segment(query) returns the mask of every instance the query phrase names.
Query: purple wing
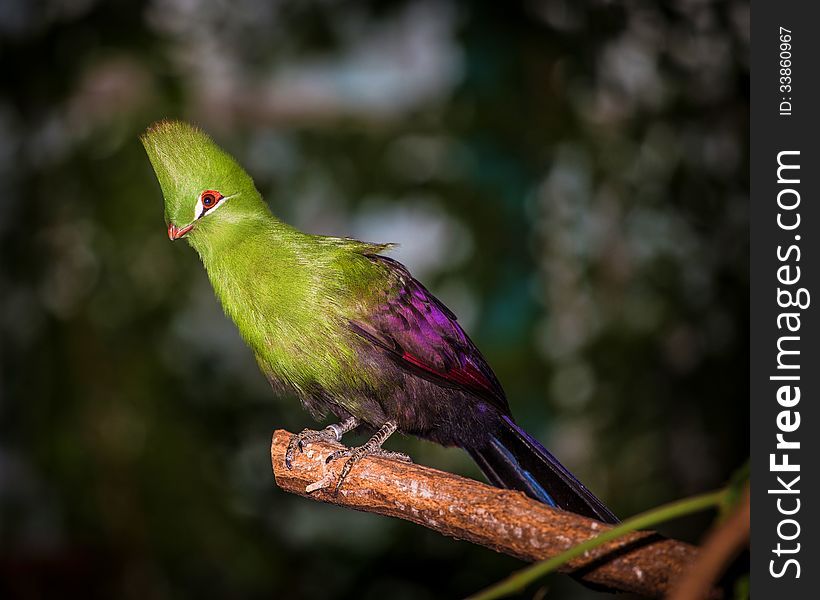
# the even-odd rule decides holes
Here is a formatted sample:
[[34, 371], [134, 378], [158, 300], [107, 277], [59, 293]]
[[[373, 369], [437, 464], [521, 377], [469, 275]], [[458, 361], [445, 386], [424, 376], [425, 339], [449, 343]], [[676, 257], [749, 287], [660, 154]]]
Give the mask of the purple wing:
[[484, 358], [457, 322], [456, 316], [440, 301], [410, 275], [403, 265], [387, 257], [368, 254], [369, 259], [388, 270], [390, 284], [384, 289], [382, 298], [371, 310], [366, 319], [352, 321], [351, 325], [354, 331], [382, 351], [396, 364], [405, 370], [442, 386], [466, 391], [489, 402], [506, 414], [509, 410], [503, 389]]

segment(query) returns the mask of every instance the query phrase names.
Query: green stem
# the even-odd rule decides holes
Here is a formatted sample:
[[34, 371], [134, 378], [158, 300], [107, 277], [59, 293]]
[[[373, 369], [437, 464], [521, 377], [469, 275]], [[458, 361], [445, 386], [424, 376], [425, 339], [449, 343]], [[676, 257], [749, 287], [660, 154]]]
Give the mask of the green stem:
[[726, 494], [726, 490], [722, 489], [708, 493], [673, 502], [647, 511], [631, 518], [595, 537], [585, 541], [549, 559], [537, 563], [516, 573], [471, 597], [467, 600], [492, 600], [518, 592], [527, 585], [553, 571], [564, 564], [592, 549], [596, 548], [625, 534], [641, 529], [653, 526], [663, 522], [721, 504]]

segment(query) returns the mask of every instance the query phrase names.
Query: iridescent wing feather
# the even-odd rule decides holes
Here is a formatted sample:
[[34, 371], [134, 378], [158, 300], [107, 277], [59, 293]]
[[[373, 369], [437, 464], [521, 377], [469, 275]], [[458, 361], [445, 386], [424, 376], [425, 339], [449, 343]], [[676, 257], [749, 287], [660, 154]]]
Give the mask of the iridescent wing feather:
[[351, 327], [359, 335], [371, 343], [402, 369], [444, 387], [452, 388], [471, 393], [496, 407], [504, 414], [509, 414], [509, 409], [503, 389], [485, 359], [457, 322], [456, 316], [409, 273], [405, 267], [396, 261], [380, 255], [368, 254], [369, 259], [386, 269], [390, 285], [384, 287], [379, 300], [373, 304], [366, 318], [351, 321]]

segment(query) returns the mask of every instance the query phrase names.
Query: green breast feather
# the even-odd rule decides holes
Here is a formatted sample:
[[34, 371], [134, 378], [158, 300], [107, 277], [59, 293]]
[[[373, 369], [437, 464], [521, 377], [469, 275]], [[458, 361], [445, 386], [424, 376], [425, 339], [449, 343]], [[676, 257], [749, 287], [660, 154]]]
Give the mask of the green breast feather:
[[363, 299], [370, 297], [368, 290], [371, 286], [380, 286], [385, 272], [366, 257], [364, 253], [376, 253], [385, 249], [385, 245], [367, 244], [353, 240], [311, 236], [291, 230], [286, 233], [287, 241], [282, 240], [283, 233], [274, 227], [250, 237], [227, 252], [203, 260], [214, 288], [226, 312], [236, 323], [243, 337], [253, 350], [261, 367], [269, 378], [306, 393], [319, 386], [329, 391], [346, 386], [360, 387], [373, 384], [366, 371], [357, 368], [353, 345], [357, 340], [348, 327], [349, 321], [360, 317], [367, 309]]

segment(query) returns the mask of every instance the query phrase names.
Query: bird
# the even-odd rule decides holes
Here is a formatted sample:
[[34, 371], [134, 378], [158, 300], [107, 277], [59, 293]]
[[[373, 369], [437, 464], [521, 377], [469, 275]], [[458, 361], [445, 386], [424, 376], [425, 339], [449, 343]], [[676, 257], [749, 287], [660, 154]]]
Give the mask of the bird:
[[383, 444], [395, 431], [466, 451], [494, 486], [517, 490], [544, 504], [608, 523], [618, 523], [618, 518], [541, 444], [514, 421], [503, 387], [483, 356], [459, 324], [456, 315], [411, 275], [405, 266], [385, 254], [393, 245], [304, 233], [275, 217], [245, 170], [200, 128], [180, 120], [162, 120], [150, 125], [140, 137], [161, 189], [169, 239], [184, 239], [197, 252], [226, 315], [232, 319], [276, 393], [294, 395], [317, 421], [332, 414], [340, 421], [318, 430], [307, 428], [291, 437], [285, 458], [287, 468], [306, 445], [319, 440], [340, 442], [343, 435], [359, 427], [375, 433], [360, 447], [345, 447], [327, 456], [328, 463], [346, 458], [334, 489], [337, 494], [350, 470], [368, 455], [410, 460], [406, 455], [384, 449]]

